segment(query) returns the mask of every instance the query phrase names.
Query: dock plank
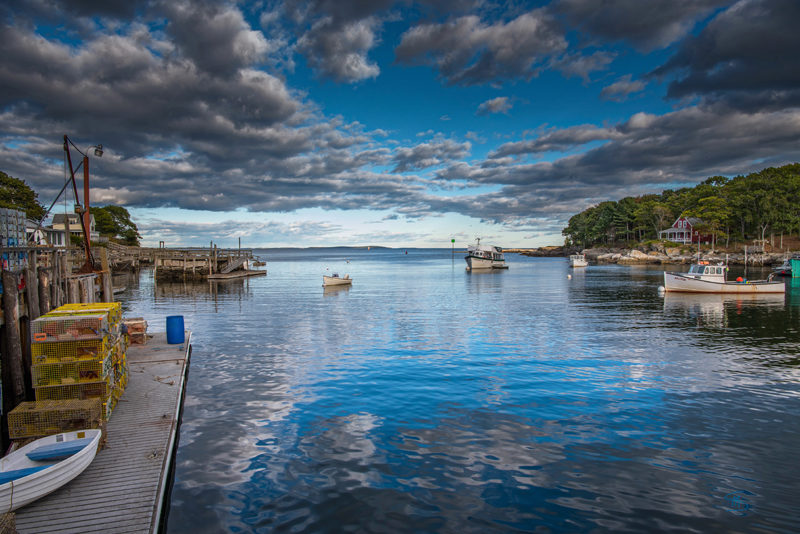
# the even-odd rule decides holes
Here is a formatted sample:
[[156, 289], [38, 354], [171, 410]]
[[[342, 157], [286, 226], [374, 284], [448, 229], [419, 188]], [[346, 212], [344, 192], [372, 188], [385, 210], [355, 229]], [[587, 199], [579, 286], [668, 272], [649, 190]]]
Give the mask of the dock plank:
[[16, 529], [21, 534], [34, 533], [109, 532], [150, 533], [157, 531], [163, 510], [162, 503], [169, 481], [170, 464], [175, 446], [191, 349], [191, 335], [187, 332], [186, 343], [169, 345], [165, 333], [157, 333], [144, 345], [131, 345], [128, 350], [129, 376], [128, 386], [108, 422], [106, 445], [87, 469], [75, 479], [55, 492], [16, 511]]

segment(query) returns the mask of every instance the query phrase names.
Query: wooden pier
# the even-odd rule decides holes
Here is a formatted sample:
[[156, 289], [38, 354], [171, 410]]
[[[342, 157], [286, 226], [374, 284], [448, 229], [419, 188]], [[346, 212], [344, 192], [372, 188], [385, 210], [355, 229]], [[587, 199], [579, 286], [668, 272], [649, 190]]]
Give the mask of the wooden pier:
[[131, 345], [128, 350], [129, 384], [108, 422], [105, 448], [99, 451], [92, 464], [78, 477], [52, 494], [16, 511], [16, 529], [20, 534], [49, 533], [157, 533], [166, 521], [184, 396], [191, 351], [191, 333], [186, 331], [185, 344], [166, 344], [166, 333], [157, 333], [143, 345]]
[[216, 277], [220, 279], [236, 278], [261, 275], [259, 271], [251, 270], [250, 267], [256, 264], [264, 265], [254, 254], [252, 249], [221, 249], [214, 245], [207, 248], [152, 248], [130, 247], [109, 243], [108, 250], [110, 264], [116, 269], [131, 268], [135, 269], [147, 263], [153, 265], [154, 277], [158, 280], [199, 280]]

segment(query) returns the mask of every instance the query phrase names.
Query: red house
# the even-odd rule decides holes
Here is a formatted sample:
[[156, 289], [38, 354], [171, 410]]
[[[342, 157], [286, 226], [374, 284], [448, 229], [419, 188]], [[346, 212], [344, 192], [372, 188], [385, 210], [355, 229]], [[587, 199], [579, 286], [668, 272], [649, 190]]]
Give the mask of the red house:
[[702, 225], [703, 221], [701, 219], [692, 217], [679, 217], [670, 228], [663, 230], [659, 232], [659, 238], [664, 239], [678, 243], [686, 244], [697, 243], [698, 241], [706, 243], [711, 241], [712, 236], [707, 234], [701, 234], [694, 228]]

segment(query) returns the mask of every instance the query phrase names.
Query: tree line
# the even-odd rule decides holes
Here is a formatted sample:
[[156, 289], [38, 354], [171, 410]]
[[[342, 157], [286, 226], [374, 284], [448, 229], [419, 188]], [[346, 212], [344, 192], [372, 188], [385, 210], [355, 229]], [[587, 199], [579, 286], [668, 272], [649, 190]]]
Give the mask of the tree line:
[[769, 235], [794, 233], [800, 236], [800, 162], [777, 167], [771, 167], [747, 175], [730, 178], [719, 176], [709, 177], [695, 187], [664, 191], [660, 194], [651, 194], [603, 202], [571, 217], [562, 232], [565, 237], [565, 245], [583, 247], [624, 245], [658, 238], [660, 231], [670, 227], [678, 217], [696, 217], [702, 221], [696, 229], [704, 234], [712, 236], [713, 242], [728, 245], [730, 241], [763, 240]]
[[[120, 206], [109, 205], [101, 207], [90, 207], [90, 212], [95, 218], [95, 227], [99, 234], [116, 242], [131, 246], [138, 246], [141, 238], [136, 225], [131, 219], [129, 212], [125, 208]], [[10, 176], [0, 170], [0, 207], [24, 211], [29, 219], [40, 222], [47, 216], [47, 209], [39, 203], [37, 193], [22, 180]]]

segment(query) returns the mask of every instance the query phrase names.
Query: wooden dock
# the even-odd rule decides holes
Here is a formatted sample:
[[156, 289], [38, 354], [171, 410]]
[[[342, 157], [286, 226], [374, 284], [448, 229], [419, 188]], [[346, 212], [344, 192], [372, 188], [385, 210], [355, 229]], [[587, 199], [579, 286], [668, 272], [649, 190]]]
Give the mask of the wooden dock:
[[210, 281], [218, 281], [236, 279], [258, 276], [266, 276], [268, 271], [262, 270], [238, 270], [227, 273], [220, 273], [208, 275], [207, 278]]
[[130, 345], [127, 354], [130, 374], [128, 386], [108, 422], [106, 446], [99, 452], [91, 465], [78, 477], [52, 494], [16, 511], [16, 528], [19, 533], [157, 533], [166, 518], [173, 471], [179, 428], [191, 351], [191, 333], [187, 332], [184, 344], [166, 344], [166, 333], [157, 333], [143, 345]]

